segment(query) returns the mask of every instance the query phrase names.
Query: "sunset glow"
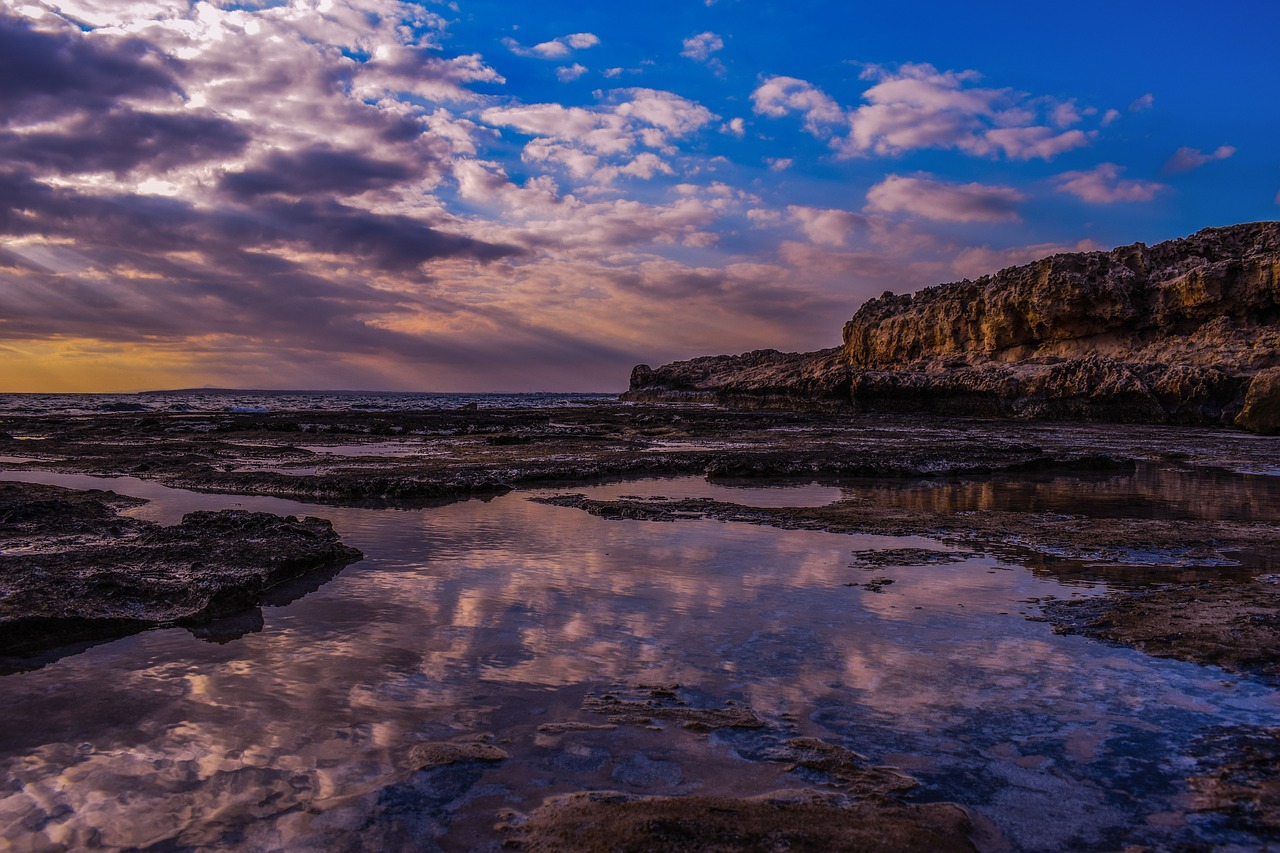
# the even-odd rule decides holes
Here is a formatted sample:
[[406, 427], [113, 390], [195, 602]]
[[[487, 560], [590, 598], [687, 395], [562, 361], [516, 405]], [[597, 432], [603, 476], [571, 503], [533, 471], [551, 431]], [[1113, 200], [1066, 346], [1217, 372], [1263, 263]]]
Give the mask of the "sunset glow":
[[1280, 115], [1273, 107], [1280, 11], [1263, 3], [1209, 9], [1197, 4], [1074, 4], [1068, 13], [1031, 12], [1023, 5], [914, 4], [897, 10], [818, 2], [767, 4], [726, 0], [610, 5], [312, 0], [241, 2], [34, 0], [0, 10], [0, 391], [121, 391], [190, 386], [436, 390], [623, 390], [632, 364], [762, 348], [809, 350], [838, 344], [841, 323], [868, 297], [982, 274], [1059, 251], [1171, 239], [1204, 227], [1280, 216]]

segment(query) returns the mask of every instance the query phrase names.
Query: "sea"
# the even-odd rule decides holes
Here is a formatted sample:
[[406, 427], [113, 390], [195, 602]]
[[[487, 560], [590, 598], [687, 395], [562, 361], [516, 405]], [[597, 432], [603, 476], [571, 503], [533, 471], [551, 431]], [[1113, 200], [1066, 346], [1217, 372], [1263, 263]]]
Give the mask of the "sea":
[[594, 405], [618, 401], [617, 393], [541, 392], [511, 393], [464, 393], [274, 390], [189, 389], [130, 393], [0, 393], [0, 414], [47, 415], [51, 414], [84, 415], [111, 413], [212, 413], [221, 412], [244, 413], [326, 411], [333, 412], [352, 411], [381, 412], [458, 409], [535, 408]]

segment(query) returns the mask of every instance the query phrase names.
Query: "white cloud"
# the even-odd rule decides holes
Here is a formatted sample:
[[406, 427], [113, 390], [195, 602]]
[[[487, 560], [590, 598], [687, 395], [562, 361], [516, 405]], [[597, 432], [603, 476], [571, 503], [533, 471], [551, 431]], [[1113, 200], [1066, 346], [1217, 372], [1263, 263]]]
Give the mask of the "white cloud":
[[1186, 147], [1180, 147], [1164, 165], [1163, 170], [1164, 174], [1178, 174], [1188, 172], [1214, 161], [1223, 160], [1231, 157], [1237, 152], [1233, 146], [1222, 145], [1210, 153], [1205, 153], [1196, 148]]
[[1051, 112], [1051, 119], [1054, 125], [1060, 128], [1064, 128], [1080, 122], [1083, 117], [1074, 100], [1056, 105]]
[[[795, 112], [803, 115], [805, 129], [816, 137], [827, 139], [840, 156], [897, 155], [916, 149], [954, 148], [976, 156], [1004, 156], [1017, 159], [1051, 159], [1063, 152], [1089, 144], [1094, 132], [1061, 129], [1064, 125], [1080, 121], [1083, 115], [1074, 103], [1034, 98], [1006, 89], [983, 88], [972, 85], [980, 76], [974, 71], [940, 71], [927, 64], [908, 64], [892, 71], [879, 66], [869, 66], [862, 77], [875, 82], [862, 95], [864, 103], [856, 108], [843, 109], [831, 96], [804, 80], [788, 77], [767, 78], [753, 93], [756, 112], [776, 118]], [[1047, 110], [1044, 120], [1057, 126], [1041, 123], [1040, 113]], [[837, 128], [847, 130], [843, 136], [836, 133]]]
[[791, 112], [799, 112], [804, 116], [806, 129], [815, 134], [829, 132], [830, 126], [842, 124], [845, 118], [844, 113], [834, 99], [806, 81], [791, 77], [780, 76], [767, 79], [752, 94], [755, 112], [772, 117], [782, 117]]
[[526, 146], [523, 157], [527, 162], [552, 163], [566, 168], [572, 177], [603, 186], [619, 176], [649, 178], [657, 174], [673, 174], [673, 169], [655, 155], [637, 156], [632, 152], [641, 147], [653, 149], [664, 154], [673, 154], [672, 140], [689, 136], [717, 118], [702, 105], [669, 92], [643, 88], [629, 88], [610, 91], [599, 107], [591, 109], [550, 104], [523, 105], [490, 108], [479, 113], [482, 121], [498, 127], [510, 127], [534, 137]]
[[1061, 153], [1087, 145], [1094, 134], [1075, 130], [1056, 132], [1048, 127], [1035, 126], [1031, 127], [998, 128], [987, 131], [980, 142], [973, 143], [972, 150], [976, 153], [983, 153], [988, 150], [1001, 150], [1008, 158], [1027, 160], [1034, 158], [1049, 160]]
[[766, 162], [771, 171], [780, 172], [789, 169], [793, 164], [794, 160], [791, 158], [766, 158]]
[[1117, 109], [1108, 109], [1101, 120], [1100, 123], [1102, 127], [1108, 127], [1122, 115]]
[[577, 79], [587, 72], [587, 68], [581, 64], [575, 63], [570, 66], [561, 66], [556, 69], [557, 78], [562, 82], [569, 82]]
[[1114, 163], [1103, 163], [1091, 170], [1066, 172], [1057, 176], [1057, 190], [1074, 195], [1084, 201], [1097, 204], [1150, 201], [1167, 186], [1158, 183], [1135, 180], [1121, 180], [1119, 176], [1123, 169]]
[[713, 53], [723, 49], [724, 45], [723, 39], [715, 33], [707, 31], [683, 40], [681, 55], [699, 62], [707, 62]]
[[890, 175], [867, 192], [867, 210], [883, 212], [905, 212], [935, 220], [967, 223], [974, 222], [1020, 221], [1016, 206], [1025, 199], [1024, 195], [1012, 187], [977, 183], [955, 184], [934, 180], [931, 176], [908, 177]]
[[809, 240], [816, 244], [831, 246], [845, 246], [853, 228], [864, 221], [862, 217], [855, 213], [846, 210], [813, 208], [805, 206], [791, 205], [787, 209], [789, 215], [800, 227]]
[[696, 131], [717, 117], [703, 105], [670, 92], [645, 88], [618, 89], [610, 94], [610, 100], [615, 103], [614, 112], [619, 115], [633, 118], [661, 129], [675, 136], [684, 136]]
[[745, 125], [744, 120], [740, 117], [736, 117], [721, 125], [720, 132], [742, 138], [745, 134]]
[[527, 47], [512, 38], [503, 38], [503, 44], [513, 53], [520, 56], [550, 60], [562, 59], [567, 57], [575, 50], [590, 48], [600, 43], [600, 39], [592, 33], [573, 33]]

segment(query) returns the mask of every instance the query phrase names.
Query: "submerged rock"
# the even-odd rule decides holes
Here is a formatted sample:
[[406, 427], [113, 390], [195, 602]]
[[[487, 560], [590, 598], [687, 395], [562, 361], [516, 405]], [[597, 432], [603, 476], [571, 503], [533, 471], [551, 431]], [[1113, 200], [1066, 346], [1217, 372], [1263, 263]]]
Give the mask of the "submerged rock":
[[786, 791], [753, 798], [698, 795], [675, 797], [650, 797], [592, 791], [551, 798], [516, 828], [512, 844], [525, 851], [609, 851], [619, 853], [660, 850], [741, 851], [818, 851], [849, 850], [906, 851], [975, 851], [968, 837], [972, 827], [964, 810], [951, 804], [905, 805], [883, 801], [861, 802], [841, 794], [810, 791]]
[[1199, 772], [1189, 779], [1195, 810], [1217, 816], [1231, 828], [1249, 833], [1259, 840], [1280, 841], [1280, 727], [1252, 726], [1223, 726], [1211, 728], [1193, 744], [1192, 755], [1198, 760]]
[[1243, 583], [1216, 581], [1173, 585], [1147, 592], [1121, 592], [1098, 598], [1056, 601], [1046, 605], [1043, 611], [1059, 632], [1080, 634], [1136, 647], [1149, 654], [1218, 666], [1231, 671], [1260, 675], [1272, 680], [1280, 679], [1280, 576], [1268, 575]]
[[355, 562], [362, 553], [341, 543], [328, 520], [310, 517], [302, 519], [236, 510], [189, 512], [180, 524], [168, 527], [118, 515], [116, 509], [144, 502], [107, 492], [80, 492], [55, 487], [0, 482], [0, 657], [26, 656], [73, 642], [119, 636], [154, 626], [169, 625], [198, 626], [256, 605], [270, 588], [323, 568]]
[[409, 751], [409, 762], [414, 770], [420, 770], [472, 761], [495, 763], [507, 760], [511, 756], [504, 750], [492, 744], [476, 741], [458, 742], [457, 741], [420, 743], [415, 745]]

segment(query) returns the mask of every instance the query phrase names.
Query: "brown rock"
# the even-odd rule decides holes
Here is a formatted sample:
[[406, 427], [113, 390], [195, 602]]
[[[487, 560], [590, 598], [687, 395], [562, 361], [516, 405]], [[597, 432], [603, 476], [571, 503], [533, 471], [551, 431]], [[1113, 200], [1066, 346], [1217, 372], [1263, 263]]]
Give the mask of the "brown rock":
[[[854, 368], [898, 367], [915, 361], [953, 357], [1018, 361], [1039, 356], [1079, 357], [1096, 354], [1122, 361], [1168, 363], [1171, 350], [1179, 350], [1180, 361], [1240, 370], [1280, 364], [1280, 350], [1258, 351], [1244, 344], [1255, 339], [1254, 330], [1265, 326], [1273, 336], [1280, 306], [1276, 272], [1280, 269], [1280, 223], [1267, 222], [1204, 230], [1190, 237], [1147, 247], [1141, 243], [1104, 252], [1062, 254], [977, 279], [939, 285], [905, 296], [886, 294], [863, 305], [844, 329], [845, 352]], [[1194, 347], [1192, 339], [1206, 324], [1215, 324], [1207, 347]]]
[[810, 791], [792, 791], [748, 799], [701, 795], [678, 797], [635, 797], [613, 792], [584, 792], [551, 799], [519, 826], [512, 846], [528, 851], [609, 851], [614, 852], [666, 850], [733, 851], [824, 851], [845, 850], [910, 851], [975, 851], [969, 839], [971, 824], [964, 810], [953, 804], [905, 805], [889, 802], [855, 802], [844, 796]]
[[416, 770], [428, 769], [471, 761], [494, 763], [503, 761], [510, 757], [506, 751], [491, 744], [477, 741], [467, 742], [450, 742], [418, 743], [409, 750], [409, 764]]
[[1256, 374], [1248, 387], [1242, 411], [1236, 420], [1236, 424], [1255, 433], [1270, 434], [1280, 432], [1280, 368], [1270, 368]]

